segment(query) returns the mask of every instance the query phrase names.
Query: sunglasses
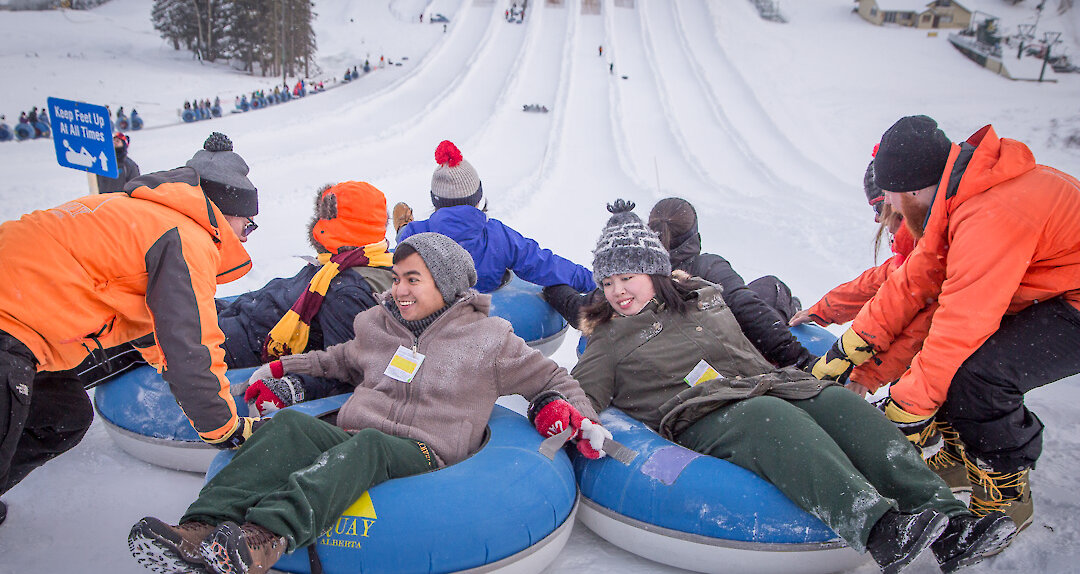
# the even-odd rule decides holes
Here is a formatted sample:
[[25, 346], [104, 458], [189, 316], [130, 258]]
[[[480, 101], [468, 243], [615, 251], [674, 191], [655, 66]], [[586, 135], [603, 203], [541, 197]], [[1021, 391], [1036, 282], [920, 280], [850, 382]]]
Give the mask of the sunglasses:
[[241, 232], [241, 237], [245, 238], [248, 236], [258, 228], [258, 225], [254, 222], [252, 218], [246, 217], [247, 222], [243, 228]]

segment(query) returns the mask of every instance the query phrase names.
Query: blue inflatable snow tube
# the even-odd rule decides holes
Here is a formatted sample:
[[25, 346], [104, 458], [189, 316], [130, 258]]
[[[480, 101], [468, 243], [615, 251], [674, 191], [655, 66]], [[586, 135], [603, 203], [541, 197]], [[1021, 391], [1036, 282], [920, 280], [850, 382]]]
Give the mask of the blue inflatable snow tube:
[[[323, 569], [328, 574], [375, 572], [413, 573], [454, 572], [483, 566], [486, 573], [512, 565], [516, 571], [539, 571], [557, 555], [571, 529], [578, 497], [571, 463], [564, 451], [558, 451], [552, 461], [538, 451], [542, 438], [524, 416], [496, 405], [488, 425], [488, 439], [479, 451], [463, 461], [430, 473], [388, 481], [370, 489], [346, 511], [334, 526], [317, 539], [318, 552]], [[284, 556], [273, 567], [277, 570], [296, 573], [311, 572], [306, 548]], [[338, 396], [289, 407], [317, 416], [343, 404], [346, 396]], [[213, 462], [208, 477], [220, 470], [235, 453], [222, 451]], [[528, 569], [523, 561], [543, 558], [543, 563]]]
[[222, 108], [220, 105], [216, 104], [211, 107], [211, 113], [213, 117], [221, 117], [222, 115]]
[[144, 124], [143, 119], [139, 116], [134, 116], [134, 114], [131, 118], [131, 129], [135, 131], [141, 130]]
[[[94, 390], [94, 403], [108, 431], [121, 448], [140, 459], [165, 467], [196, 472], [205, 472], [217, 450], [202, 441], [176, 402], [167, 385], [154, 368], [144, 365], [121, 374]], [[511, 322], [516, 333], [531, 346], [548, 356], [560, 346], [567, 329], [566, 323], [540, 296], [541, 287], [516, 278], [493, 293], [491, 315], [501, 317]], [[246, 382], [254, 367], [228, 370], [226, 375], [233, 384]], [[236, 405], [241, 416], [247, 416], [247, 408], [241, 399]]]
[[797, 506], [774, 486], [747, 470], [724, 460], [703, 455], [666, 440], [640, 422], [613, 407], [601, 412], [601, 421], [615, 439], [638, 454], [626, 465], [608, 457], [592, 461], [574, 453], [574, 467], [582, 497], [579, 519], [598, 535], [626, 550], [658, 562], [700, 572], [836, 572], [855, 568], [867, 559], [845, 545], [824, 523]]
[[9, 126], [5, 125], [0, 127], [0, 142], [10, 141], [10, 140], [14, 139], [14, 134]]
[[514, 275], [510, 282], [491, 293], [492, 301], [490, 315], [500, 317], [510, 322], [514, 328], [514, 332], [531, 346], [540, 350], [545, 356], [549, 356], [560, 346], [568, 328], [566, 321], [541, 297], [542, 288]]
[[189, 123], [196, 121], [198, 119], [196, 114], [193, 110], [189, 109], [184, 109], [181, 113], [182, 121]]
[[28, 123], [20, 123], [15, 125], [14, 131], [15, 137], [18, 141], [22, 141], [34, 137], [34, 130]]
[[583, 497], [604, 508], [645, 523], [676, 531], [715, 538], [752, 543], [781, 544], [827, 543], [837, 539], [836, 535], [821, 521], [802, 510], [776, 488], [750, 471], [723, 460], [694, 452], [662, 438], [655, 432], [616, 408], [610, 407], [601, 413], [601, 422], [620, 443], [639, 453], [628, 466], [607, 457], [594, 461], [575, 455], [574, 466]]

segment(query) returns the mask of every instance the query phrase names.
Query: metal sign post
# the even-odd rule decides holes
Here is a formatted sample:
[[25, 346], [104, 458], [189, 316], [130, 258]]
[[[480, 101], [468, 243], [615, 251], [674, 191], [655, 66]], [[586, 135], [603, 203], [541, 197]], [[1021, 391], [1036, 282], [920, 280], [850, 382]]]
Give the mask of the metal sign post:
[[106, 107], [81, 102], [49, 97], [47, 102], [57, 160], [59, 165], [113, 178], [118, 177], [118, 169], [115, 152], [112, 141], [112, 128], [110, 114]]

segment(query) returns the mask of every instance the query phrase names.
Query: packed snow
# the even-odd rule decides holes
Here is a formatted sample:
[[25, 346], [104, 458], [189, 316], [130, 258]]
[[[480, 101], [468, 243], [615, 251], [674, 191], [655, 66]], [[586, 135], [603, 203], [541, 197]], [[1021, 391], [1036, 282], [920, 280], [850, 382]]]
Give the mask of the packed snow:
[[[0, 110], [13, 125], [20, 111], [43, 106], [48, 96], [138, 110], [147, 127], [131, 134], [130, 156], [147, 172], [182, 166], [212, 130], [228, 134], [251, 167], [250, 179], [260, 188], [259, 229], [246, 245], [256, 265], [251, 274], [219, 290], [225, 296], [257, 288], [273, 277], [293, 275], [310, 248], [304, 234], [316, 188], [350, 178], [372, 182], [394, 203], [406, 200], [421, 218], [431, 212], [428, 190], [435, 146], [452, 139], [481, 174], [490, 214], [562, 255], [587, 265], [611, 200], [622, 197], [636, 202], [641, 216], [660, 198], [675, 195], [692, 200], [700, 215], [704, 249], [727, 257], [746, 280], [775, 273], [807, 304], [874, 263], [871, 247], [875, 226], [861, 190], [862, 173], [882, 132], [902, 115], [931, 114], [955, 141], [992, 122], [1000, 135], [1027, 142], [1040, 162], [1080, 175], [1080, 149], [1067, 138], [1080, 138], [1080, 74], [1048, 74], [1053, 83], [1013, 82], [980, 68], [949, 45], [945, 33], [869, 24], [858, 17], [850, 0], [803, 0], [780, 5], [787, 24], [763, 21], [748, 0], [604, 0], [599, 14], [583, 14], [579, 0], [531, 1], [523, 25], [505, 22], [510, 0], [390, 0], [382, 2], [315, 2], [319, 65], [326, 93], [244, 114], [229, 114], [235, 96], [280, 84], [282, 79], [247, 75], [224, 63], [202, 63], [162, 40], [150, 25], [150, 1], [114, 0], [90, 11], [0, 12]], [[38, 470], [3, 497], [10, 514], [0, 529], [0, 573], [144, 572], [127, 553], [126, 534], [144, 514], [176, 520], [199, 490], [203, 477], [151, 466], [119, 450], [96, 421], [80, 446]], [[1036, 507], [1035, 523], [1003, 554], [970, 570], [981, 572], [1066, 572], [1080, 560], [1077, 499], [1080, 394], [1074, 377], [1028, 394], [1028, 403], [1047, 425], [1044, 454], [1031, 478]], [[87, 174], [57, 165], [51, 140], [0, 143], [0, 217], [6, 220], [86, 194]], [[682, 572], [620, 550], [579, 524], [548, 573]], [[963, 5], [1000, 17], [1004, 31], [1035, 21], [1034, 1], [966, 0]], [[1065, 33], [1058, 49], [1080, 54], [1080, 9], [1059, 16], [1050, 1], [1038, 28]], [[181, 124], [177, 113], [185, 99], [221, 97], [225, 118]], [[394, 63], [342, 85], [343, 70], [382, 58]], [[572, 332], [553, 358], [571, 368], [577, 335]], [[912, 572], [937, 572], [929, 552], [912, 567]], [[524, 104], [544, 104], [550, 113], [524, 113]], [[428, 23], [435, 12], [449, 16], [448, 26]]]

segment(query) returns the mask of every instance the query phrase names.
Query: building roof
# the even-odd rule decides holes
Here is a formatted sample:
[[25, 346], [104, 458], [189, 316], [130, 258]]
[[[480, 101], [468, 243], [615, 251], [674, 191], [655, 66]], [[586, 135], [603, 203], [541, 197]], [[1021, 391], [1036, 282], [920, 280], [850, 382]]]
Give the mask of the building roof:
[[926, 11], [928, 7], [935, 0], [875, 0], [879, 10], [893, 12], [913, 12], [920, 13]]

